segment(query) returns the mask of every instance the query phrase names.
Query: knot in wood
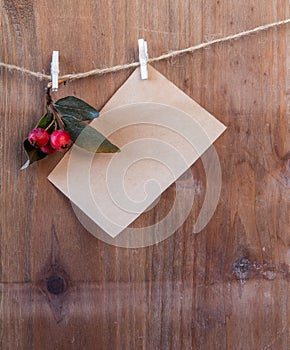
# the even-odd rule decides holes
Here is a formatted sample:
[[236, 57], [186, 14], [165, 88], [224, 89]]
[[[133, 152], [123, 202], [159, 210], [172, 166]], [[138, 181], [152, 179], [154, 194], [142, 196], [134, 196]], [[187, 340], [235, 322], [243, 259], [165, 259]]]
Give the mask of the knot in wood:
[[63, 278], [57, 275], [52, 275], [46, 278], [46, 286], [49, 293], [56, 295], [62, 294], [65, 290], [66, 286], [65, 282]]
[[250, 271], [251, 265], [250, 261], [249, 259], [245, 257], [241, 257], [234, 262], [233, 267], [233, 272], [237, 279], [242, 280], [243, 280], [247, 279]]

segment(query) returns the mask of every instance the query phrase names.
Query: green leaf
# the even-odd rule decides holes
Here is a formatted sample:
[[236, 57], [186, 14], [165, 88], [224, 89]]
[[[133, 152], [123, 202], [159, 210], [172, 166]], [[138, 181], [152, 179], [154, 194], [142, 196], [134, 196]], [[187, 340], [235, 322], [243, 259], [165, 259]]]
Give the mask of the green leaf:
[[61, 117], [66, 116], [70, 116], [75, 118], [80, 121], [91, 120], [95, 119], [99, 116], [99, 112], [94, 108], [82, 100], [77, 98], [73, 96], [68, 96], [66, 97], [61, 99], [54, 103], [54, 106], [60, 115]]
[[91, 152], [100, 153], [115, 153], [120, 151], [118, 147], [113, 144], [94, 128], [77, 120], [71, 116], [63, 116], [62, 119], [65, 124], [65, 130], [69, 133], [72, 140], [74, 142], [80, 147], [85, 149]]
[[48, 112], [39, 120], [35, 127], [36, 128], [40, 128], [47, 129], [45, 130], [49, 133], [51, 133], [58, 128], [57, 122], [55, 120], [53, 123], [53, 114], [50, 112]]
[[34, 148], [29, 142], [28, 139], [25, 139], [23, 145], [28, 159], [23, 165], [20, 170], [23, 170], [33, 163], [46, 157], [48, 155], [44, 153], [39, 149]]
[[38, 122], [35, 127], [36, 128], [43, 128], [45, 129], [49, 124], [52, 120], [52, 115], [47, 113], [38, 121]]

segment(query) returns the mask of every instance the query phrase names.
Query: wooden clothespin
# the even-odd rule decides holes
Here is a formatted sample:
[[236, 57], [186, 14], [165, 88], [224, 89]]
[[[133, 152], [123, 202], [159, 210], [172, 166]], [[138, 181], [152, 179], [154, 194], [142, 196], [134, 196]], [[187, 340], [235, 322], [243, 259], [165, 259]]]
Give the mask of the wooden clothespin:
[[52, 55], [51, 68], [51, 73], [52, 87], [52, 91], [57, 91], [58, 89], [58, 83], [59, 65], [59, 51], [53, 51]]
[[148, 57], [147, 42], [142, 39], [138, 39], [139, 57], [140, 67], [141, 75], [141, 79], [144, 80], [148, 79], [148, 68], [147, 70]]

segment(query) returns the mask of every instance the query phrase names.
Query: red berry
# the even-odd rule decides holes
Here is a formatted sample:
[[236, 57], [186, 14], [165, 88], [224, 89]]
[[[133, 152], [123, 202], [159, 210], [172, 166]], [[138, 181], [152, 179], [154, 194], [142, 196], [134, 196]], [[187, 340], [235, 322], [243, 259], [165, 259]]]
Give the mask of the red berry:
[[50, 144], [47, 144], [47, 145], [40, 147], [40, 149], [43, 153], [47, 154], [51, 154], [55, 152], [56, 150], [51, 147]]
[[51, 147], [59, 151], [61, 151], [67, 149], [70, 145], [71, 141], [70, 136], [66, 131], [62, 130], [55, 130], [50, 136], [50, 143]]
[[46, 130], [45, 130], [42, 128], [35, 128], [29, 132], [28, 139], [28, 140], [32, 146], [36, 147], [34, 148], [39, 148], [48, 144], [49, 140], [49, 135]]

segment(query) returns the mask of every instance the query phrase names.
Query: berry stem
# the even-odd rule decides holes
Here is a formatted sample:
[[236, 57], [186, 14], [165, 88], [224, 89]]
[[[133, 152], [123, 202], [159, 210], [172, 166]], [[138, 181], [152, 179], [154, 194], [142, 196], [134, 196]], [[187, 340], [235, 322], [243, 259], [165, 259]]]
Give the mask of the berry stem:
[[[58, 80], [58, 85], [65, 84], [66, 84], [66, 80]], [[47, 89], [51, 89], [52, 87], [52, 82], [49, 82], [47, 85]]]
[[55, 108], [53, 102], [52, 98], [51, 97], [50, 90], [51, 92], [51, 86], [50, 82], [47, 86], [46, 90], [46, 94], [47, 108], [52, 113], [54, 117], [54, 121], [56, 120], [60, 129], [63, 130], [64, 130], [65, 125], [62, 120], [59, 114]]
[[56, 120], [60, 129], [63, 130], [64, 130], [65, 125], [56, 109], [55, 108], [52, 102], [49, 106], [48, 104], [48, 109], [53, 113], [54, 117]]
[[51, 122], [45, 129], [47, 132], [51, 127], [56, 121], [55, 115], [53, 115], [53, 118]]

